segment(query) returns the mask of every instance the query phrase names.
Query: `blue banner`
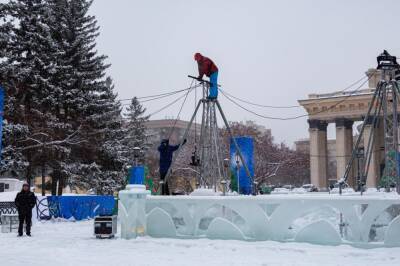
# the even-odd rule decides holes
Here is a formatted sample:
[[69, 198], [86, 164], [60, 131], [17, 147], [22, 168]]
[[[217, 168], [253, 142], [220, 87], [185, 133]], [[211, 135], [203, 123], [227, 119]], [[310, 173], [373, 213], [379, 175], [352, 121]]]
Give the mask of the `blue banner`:
[[[2, 127], [3, 123], [4, 109], [4, 90], [0, 85], [0, 156], [1, 156], [2, 146]], [[0, 158], [1, 161], [1, 157]]]
[[47, 197], [49, 212], [50, 217], [70, 219], [71, 218], [77, 220], [90, 219], [96, 216], [101, 215], [112, 215], [114, 208], [115, 204], [115, 200], [113, 196], [100, 196], [95, 195], [91, 196], [49, 196]]
[[[236, 150], [236, 146], [235, 146], [232, 138], [230, 144], [231, 171], [235, 174], [236, 179], [237, 177], [237, 159], [239, 162], [239, 183], [238, 181], [239, 186], [240, 194], [252, 194], [252, 185], [251, 178], [247, 174], [245, 168], [240, 161], [239, 156]], [[237, 143], [242, 154], [244, 160], [250, 172], [251, 177], [255, 176], [254, 175], [254, 147], [253, 138], [249, 137], [234, 137]]]

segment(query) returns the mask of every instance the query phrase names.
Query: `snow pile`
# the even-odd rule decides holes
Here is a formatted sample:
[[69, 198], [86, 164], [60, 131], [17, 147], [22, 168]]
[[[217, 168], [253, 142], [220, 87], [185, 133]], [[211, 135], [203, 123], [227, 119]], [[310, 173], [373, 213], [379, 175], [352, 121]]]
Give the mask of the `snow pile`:
[[33, 237], [16, 238], [16, 233], [0, 234], [0, 259], [8, 266], [18, 266], [27, 264], [31, 266], [54, 265], [99, 265], [133, 265], [137, 266], [146, 265], [171, 265], [175, 266], [186, 265], [194, 266], [215, 265], [221, 266], [228, 265], [266, 265], [270, 266], [279, 265], [322, 265], [326, 266], [337, 265], [389, 266], [400, 265], [400, 248], [390, 248], [360, 249], [345, 245], [334, 247], [313, 245], [301, 243], [282, 243], [269, 241], [257, 242], [210, 240], [206, 239], [196, 240], [159, 239], [147, 237], [131, 240], [123, 240], [117, 235], [116, 239], [108, 240], [98, 240], [93, 237], [93, 220], [75, 223], [61, 222], [56, 223], [52, 222], [43, 223], [35, 222], [32, 229]]

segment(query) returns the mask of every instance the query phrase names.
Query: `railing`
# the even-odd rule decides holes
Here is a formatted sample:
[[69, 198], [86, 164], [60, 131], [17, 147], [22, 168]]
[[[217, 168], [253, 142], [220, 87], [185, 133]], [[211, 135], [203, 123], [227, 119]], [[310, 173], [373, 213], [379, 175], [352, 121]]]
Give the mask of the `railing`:
[[46, 196], [37, 196], [36, 199], [36, 209], [37, 219], [40, 220], [47, 220], [51, 219], [51, 216], [50, 207]]
[[[16, 206], [14, 202], [0, 202], [0, 217], [3, 214], [17, 214], [17, 210]], [[0, 219], [0, 223], [1, 225], [1, 221]]]

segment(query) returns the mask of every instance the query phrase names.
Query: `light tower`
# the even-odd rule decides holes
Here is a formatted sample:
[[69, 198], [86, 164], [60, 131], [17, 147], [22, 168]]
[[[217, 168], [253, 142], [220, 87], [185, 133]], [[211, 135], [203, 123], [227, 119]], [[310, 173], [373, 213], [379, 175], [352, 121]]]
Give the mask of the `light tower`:
[[372, 128], [368, 137], [368, 141], [363, 142], [368, 144], [364, 147], [365, 161], [364, 168], [362, 172], [362, 177], [359, 182], [365, 185], [372, 156], [374, 152], [374, 143], [376, 139], [373, 132], [379, 128], [380, 123], [383, 123], [384, 133], [384, 147], [385, 167], [380, 181], [385, 184], [386, 188], [390, 184], [396, 184], [396, 189], [399, 194], [400, 192], [399, 159], [399, 152], [398, 111], [400, 95], [398, 80], [399, 78], [400, 68], [395, 56], [390, 55], [385, 49], [384, 52], [377, 57], [377, 69], [381, 74], [381, 78], [373, 95], [359, 135], [352, 153], [352, 156], [346, 167], [344, 177], [338, 181], [340, 190], [347, 180], [349, 176], [350, 170], [357, 156], [357, 152], [360, 148], [361, 141], [365, 127], [367, 122], [371, 122]]

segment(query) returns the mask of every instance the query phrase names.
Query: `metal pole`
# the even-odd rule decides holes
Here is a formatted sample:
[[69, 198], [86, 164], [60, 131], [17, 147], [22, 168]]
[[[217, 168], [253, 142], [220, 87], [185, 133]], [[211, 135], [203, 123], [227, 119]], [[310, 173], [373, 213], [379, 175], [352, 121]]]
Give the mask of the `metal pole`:
[[[203, 108], [202, 115], [201, 125], [200, 138], [200, 146], [199, 144], [201, 154], [200, 157], [200, 175], [199, 173], [200, 181], [199, 179], [200, 186], [203, 186], [204, 184], [204, 174], [203, 167], [205, 155], [204, 152], [204, 144], [205, 124], [205, 111], [206, 107], [205, 94], [205, 86], [203, 82], [202, 94], [203, 92], [202, 103]], [[203, 184], [201, 183], [202, 181], [203, 183]]]
[[398, 104], [397, 86], [397, 82], [392, 80], [391, 85], [392, 93], [392, 97], [393, 127], [393, 146], [395, 153], [395, 159], [394, 157], [395, 165], [395, 171], [394, 171], [396, 179], [395, 181], [396, 183], [396, 192], [399, 193], [398, 178], [399, 180], [399, 162], [398, 157], [399, 159], [398, 134], [398, 112], [397, 108], [398, 108], [397, 102]]
[[202, 173], [206, 187], [209, 188], [211, 185], [210, 174], [210, 170], [211, 166], [209, 164], [210, 160], [209, 155], [210, 157], [210, 139], [209, 128], [210, 118], [209, 114], [210, 108], [210, 103], [207, 99], [206, 102], [205, 118], [204, 137], [203, 149], [204, 151], [204, 159], [201, 170], [202, 170]]
[[[396, 190], [399, 195], [400, 193], [400, 170], [398, 167], [397, 171], [396, 186]], [[397, 96], [396, 98], [398, 102], [400, 99], [400, 90], [397, 81], [394, 81], [394, 89], [395, 93]], [[397, 137], [396, 135], [397, 141], [397, 151], [399, 147], [399, 145], [398, 147], [399, 137], [399, 132], [397, 128]], [[397, 157], [397, 161], [399, 161], [399, 154], [397, 154], [396, 159]], [[398, 121], [396, 122], [398, 123]], [[398, 126], [398, 124], [396, 125]], [[397, 111], [397, 108], [396, 109]]]
[[[374, 93], [372, 98], [371, 103], [368, 109], [367, 114], [364, 119], [360, 132], [355, 145], [352, 152], [352, 155], [346, 167], [346, 168], [343, 179], [344, 179], [343, 182], [346, 182], [347, 180], [356, 155], [356, 151], [357, 147], [359, 147], [362, 137], [365, 127], [367, 120], [369, 117], [376, 100], [377, 96], [379, 90], [377, 88]], [[340, 181], [339, 183], [339, 192], [341, 192], [341, 187], [342, 183]]]
[[[221, 169], [222, 164], [220, 160], [222, 157], [221, 158], [219, 153], [218, 134], [218, 129], [217, 125], [216, 116], [215, 103], [212, 103], [212, 107], [213, 113], [212, 111], [213, 121], [213, 132], [214, 144], [216, 161], [217, 161], [218, 178], [219, 180], [222, 176]], [[216, 175], [214, 178], [215, 192], [216, 190], [218, 181]]]
[[238, 192], [239, 196], [241, 194], [240, 191], [240, 169], [239, 160], [236, 160], [237, 176], [237, 182]]
[[222, 117], [228, 132], [232, 139], [239, 156], [242, 162], [245, 169], [247, 175], [250, 179], [251, 180], [251, 184], [253, 185], [252, 183], [253, 181], [250, 172], [246, 163], [243, 157], [239, 147], [233, 135], [228, 122], [224, 114], [221, 106], [220, 105], [218, 100], [216, 100], [216, 103]]
[[169, 168], [166, 176], [164, 182], [167, 183], [169, 177], [172, 170], [172, 166], [173, 166], [180, 153], [181, 149], [182, 146], [184, 141], [187, 137], [192, 124], [195, 117], [198, 111], [203, 100], [201, 98], [198, 103], [196, 108], [185, 131], [184, 135], [180, 143], [179, 149], [173, 158], [171, 165]]
[[363, 172], [363, 176], [367, 179], [369, 171], [369, 167], [371, 162], [372, 155], [375, 151], [376, 152], [374, 149], [375, 138], [376, 140], [375, 130], [378, 129], [381, 121], [379, 118], [379, 116], [382, 110], [383, 96], [381, 88], [382, 83], [379, 84], [377, 89], [378, 90], [378, 105], [376, 109], [374, 111], [372, 123], [372, 131], [371, 129], [370, 134], [368, 137], [368, 142], [367, 147], [364, 147], [365, 152], [366, 156], [366, 163], [364, 166]]

